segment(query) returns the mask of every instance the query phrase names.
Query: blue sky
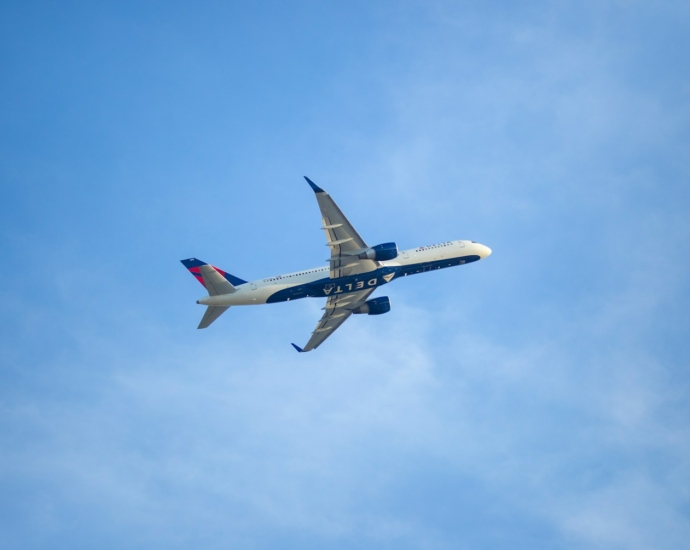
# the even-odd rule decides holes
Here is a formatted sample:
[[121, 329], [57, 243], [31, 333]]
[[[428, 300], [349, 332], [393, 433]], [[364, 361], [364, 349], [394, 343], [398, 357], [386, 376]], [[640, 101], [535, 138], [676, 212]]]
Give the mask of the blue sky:
[[[603, 549], [685, 548], [690, 536], [690, 347], [688, 343], [690, 203], [690, 10], [685, 2], [533, 2], [524, 2], [68, 3], [4, 2], [0, 7], [0, 249], [7, 265], [0, 275], [0, 545], [4, 548], [190, 548]], [[289, 344], [306, 342], [323, 305], [317, 300], [231, 310], [206, 331], [197, 331], [202, 290], [178, 260], [197, 256], [248, 280], [323, 264], [326, 254], [316, 202], [303, 174], [328, 190], [369, 244], [395, 240], [402, 249], [461, 237], [485, 243], [494, 250], [488, 261], [400, 281], [386, 288], [394, 307], [388, 316], [353, 318], [317, 351], [299, 356]]]

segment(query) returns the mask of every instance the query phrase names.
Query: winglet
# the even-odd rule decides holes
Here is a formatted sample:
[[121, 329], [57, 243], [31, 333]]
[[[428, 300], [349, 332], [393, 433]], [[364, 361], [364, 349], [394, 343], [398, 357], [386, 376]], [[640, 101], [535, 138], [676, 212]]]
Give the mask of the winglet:
[[304, 350], [293, 343], [291, 345], [300, 353], [304, 352], [302, 351]]
[[315, 193], [325, 193], [325, 191], [318, 186], [308, 178], [309, 177], [304, 176], [305, 179], [311, 187]]

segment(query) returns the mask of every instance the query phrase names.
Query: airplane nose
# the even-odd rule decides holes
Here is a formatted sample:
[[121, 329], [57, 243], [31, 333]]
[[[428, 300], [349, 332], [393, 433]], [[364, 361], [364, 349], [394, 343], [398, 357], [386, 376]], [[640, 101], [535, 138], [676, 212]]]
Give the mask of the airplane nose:
[[480, 256], [482, 260], [490, 255], [491, 255], [492, 251], [490, 248], [484, 245], [479, 245], [480, 249]]

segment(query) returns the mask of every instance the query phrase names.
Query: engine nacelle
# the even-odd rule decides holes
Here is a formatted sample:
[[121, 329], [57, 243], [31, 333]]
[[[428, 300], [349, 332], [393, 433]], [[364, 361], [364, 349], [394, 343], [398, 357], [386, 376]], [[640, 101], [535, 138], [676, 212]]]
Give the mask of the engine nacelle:
[[396, 243], [392, 242], [384, 243], [370, 248], [363, 253], [357, 256], [361, 259], [366, 259], [378, 261], [386, 261], [394, 259], [398, 256], [398, 249]]
[[357, 308], [353, 310], [353, 314], [357, 314], [380, 315], [389, 312], [391, 308], [390, 299], [386, 296], [381, 297], [369, 300]]

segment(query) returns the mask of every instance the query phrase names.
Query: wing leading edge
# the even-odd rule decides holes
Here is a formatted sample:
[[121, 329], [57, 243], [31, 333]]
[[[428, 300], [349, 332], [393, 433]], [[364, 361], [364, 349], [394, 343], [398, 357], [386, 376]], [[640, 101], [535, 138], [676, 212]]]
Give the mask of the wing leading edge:
[[299, 352], [307, 352], [317, 348], [321, 344], [352, 315], [353, 310], [362, 305], [375, 289], [366, 289], [360, 291], [329, 297], [326, 304], [324, 313], [317, 325], [311, 337], [303, 349], [292, 343], [293, 347]]
[[305, 176], [306, 180], [314, 191], [322, 216], [323, 229], [326, 234], [327, 244], [332, 252], [329, 259], [330, 267], [330, 277], [335, 278], [367, 272], [375, 270], [379, 265], [376, 261], [359, 259], [358, 255], [366, 251], [368, 246], [357, 232], [329, 194]]
[[[314, 192], [322, 215], [322, 224], [331, 253], [329, 260], [331, 279], [373, 271], [379, 266], [378, 262], [366, 259], [360, 259], [359, 255], [369, 249], [367, 245], [331, 197], [305, 175], [306, 180]], [[305, 347], [301, 348], [293, 343], [293, 347], [299, 352], [307, 352], [317, 348], [323, 342], [352, 315], [353, 310], [362, 305], [375, 289], [367, 289], [329, 297], [324, 308], [325, 311]]]

